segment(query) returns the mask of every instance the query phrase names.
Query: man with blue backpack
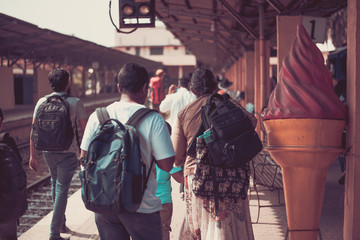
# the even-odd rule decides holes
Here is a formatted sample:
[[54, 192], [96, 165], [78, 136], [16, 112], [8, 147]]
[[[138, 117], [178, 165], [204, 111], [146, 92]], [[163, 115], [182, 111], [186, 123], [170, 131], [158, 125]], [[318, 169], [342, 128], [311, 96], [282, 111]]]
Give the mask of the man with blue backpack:
[[149, 75], [145, 68], [137, 64], [127, 63], [119, 70], [117, 87], [121, 97], [120, 101], [115, 102], [104, 108], [96, 110], [89, 118], [81, 144], [81, 158], [84, 168], [80, 174], [82, 185], [82, 197], [86, 207], [95, 212], [95, 219], [101, 240], [116, 240], [129, 239], [138, 240], [143, 239], [162, 240], [160, 212], [162, 202], [155, 195], [157, 186], [154, 160], [160, 169], [168, 172], [172, 169], [175, 155], [167, 126], [161, 115], [153, 110], [149, 110], [143, 105], [147, 96], [149, 83]]
[[79, 126], [82, 133], [85, 129], [87, 118], [82, 101], [78, 98], [69, 96], [67, 93], [70, 87], [70, 76], [68, 72], [61, 68], [55, 68], [48, 76], [49, 83], [53, 93], [40, 98], [36, 105], [34, 110], [30, 140], [30, 154], [29, 167], [37, 172], [39, 165], [37, 157], [36, 150], [40, 150], [42, 153], [51, 175], [51, 187], [53, 203], [53, 215], [50, 228], [50, 240], [64, 240], [59, 234], [69, 231], [65, 224], [65, 214], [68, 192], [71, 181], [75, 171], [79, 165], [77, 154], [79, 151], [79, 142], [77, 139], [77, 126]]

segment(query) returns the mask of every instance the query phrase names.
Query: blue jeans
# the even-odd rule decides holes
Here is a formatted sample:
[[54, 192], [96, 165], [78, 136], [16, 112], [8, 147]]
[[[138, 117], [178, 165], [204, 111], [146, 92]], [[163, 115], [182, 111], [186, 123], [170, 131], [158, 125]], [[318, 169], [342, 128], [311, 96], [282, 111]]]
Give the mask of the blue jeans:
[[125, 212], [117, 215], [113, 215], [95, 214], [95, 220], [99, 233], [101, 240], [129, 240], [131, 235], [131, 240], [162, 240], [162, 235], [160, 213], [158, 212], [148, 214], [142, 213], [131, 213]]
[[65, 212], [67, 203], [67, 199], [69, 187], [73, 176], [76, 169], [79, 166], [77, 158], [75, 153], [68, 152], [64, 153], [52, 152], [43, 152], [43, 155], [46, 162], [51, 175], [51, 185], [53, 204], [53, 215], [50, 228], [50, 237], [60, 237], [60, 228], [65, 222]]

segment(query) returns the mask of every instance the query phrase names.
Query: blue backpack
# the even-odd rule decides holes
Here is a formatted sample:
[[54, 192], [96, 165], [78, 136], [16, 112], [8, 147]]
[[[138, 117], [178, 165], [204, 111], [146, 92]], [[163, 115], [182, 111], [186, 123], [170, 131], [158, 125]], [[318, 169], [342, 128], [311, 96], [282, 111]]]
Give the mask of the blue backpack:
[[82, 198], [86, 208], [97, 213], [106, 214], [114, 214], [126, 211], [129, 212], [135, 212], [140, 206], [146, 187], [154, 161], [152, 161], [147, 175], [146, 172], [146, 167], [141, 156], [139, 138], [135, 127], [143, 117], [154, 110], [142, 108], [133, 114], [125, 125], [116, 119], [110, 119], [106, 108], [97, 108], [96, 111], [101, 127], [94, 135], [90, 143], [84, 162], [84, 169], [80, 172], [80, 176], [82, 184]]
[[10, 220], [16, 220], [20, 218], [26, 211], [28, 207], [27, 196], [27, 181], [26, 174], [23, 168], [22, 163], [21, 157], [15, 142], [13, 138], [8, 133], [4, 132], [0, 134], [0, 223], [6, 222]]

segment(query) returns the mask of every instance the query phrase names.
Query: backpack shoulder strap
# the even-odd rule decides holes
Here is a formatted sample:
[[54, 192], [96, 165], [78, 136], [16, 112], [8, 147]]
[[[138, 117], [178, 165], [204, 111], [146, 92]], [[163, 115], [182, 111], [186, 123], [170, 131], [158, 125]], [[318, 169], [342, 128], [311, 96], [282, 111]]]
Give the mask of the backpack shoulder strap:
[[135, 112], [129, 119], [126, 124], [126, 125], [130, 125], [134, 127], [138, 126], [137, 125], [143, 117], [145, 117], [148, 113], [153, 112], [157, 112], [156, 110], [147, 108], [141, 108]]
[[217, 93], [214, 93], [210, 95], [207, 99], [206, 104], [210, 105], [212, 104], [214, 99], [216, 99], [220, 100], [224, 99], [224, 95], [221, 95]]
[[96, 113], [99, 120], [101, 127], [106, 121], [106, 120], [110, 119], [110, 117], [106, 109], [106, 107], [102, 107], [100, 108], [96, 108]]
[[5, 142], [8, 137], [9, 137], [9, 133], [5, 132], [1, 132], [3, 133], [0, 133], [0, 142]]
[[66, 99], [67, 97], [68, 99], [68, 95], [67, 94], [61, 95], [56, 94], [50, 95], [50, 94], [46, 96], [45, 97], [47, 102], [49, 102], [49, 99], [55, 98], [61, 101], [66, 107], [68, 112], [70, 112], [70, 108], [69, 104]]

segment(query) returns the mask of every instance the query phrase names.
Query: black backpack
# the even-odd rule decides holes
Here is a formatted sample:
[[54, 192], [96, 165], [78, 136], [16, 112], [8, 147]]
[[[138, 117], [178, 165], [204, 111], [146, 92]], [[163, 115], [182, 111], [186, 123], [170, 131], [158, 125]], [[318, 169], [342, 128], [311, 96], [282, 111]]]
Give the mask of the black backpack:
[[22, 163], [21, 157], [19, 153], [15, 142], [13, 138], [7, 133], [3, 132], [4, 133], [0, 133], [0, 224], [10, 220], [16, 220], [20, 218], [26, 211], [28, 206], [27, 199], [27, 181], [26, 174], [23, 168]]
[[262, 150], [262, 143], [252, 125], [251, 121], [243, 110], [231, 102], [229, 94], [220, 95], [216, 93], [209, 96], [206, 103], [202, 108], [201, 113], [202, 125], [205, 130], [204, 137], [206, 143], [214, 165], [224, 167], [237, 167], [242, 166], [248, 162]]
[[84, 162], [84, 168], [80, 173], [80, 177], [82, 184], [82, 198], [86, 208], [97, 213], [108, 214], [116, 214], [124, 211], [131, 212], [135, 212], [140, 206], [153, 164], [153, 159], [147, 175], [146, 168], [141, 156], [139, 138], [135, 127], [145, 115], [155, 110], [145, 108], [141, 108], [133, 114], [126, 124], [123, 125], [119, 120], [109, 118], [106, 108], [97, 108], [96, 111], [101, 127], [94, 135], [90, 143]]
[[74, 133], [70, 116], [70, 111], [68, 102], [66, 101], [67, 95], [55, 95], [47, 96], [46, 99], [39, 107], [36, 114], [35, 121], [32, 127], [32, 133], [31, 138], [34, 144], [36, 149], [46, 151], [61, 151], [68, 150], [72, 143], [74, 137]]

